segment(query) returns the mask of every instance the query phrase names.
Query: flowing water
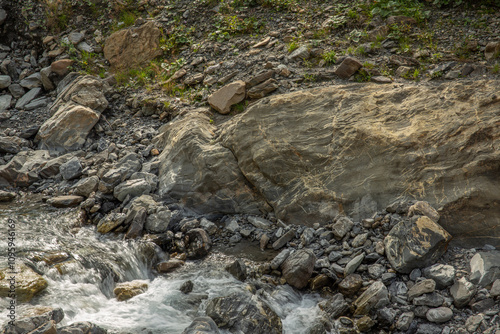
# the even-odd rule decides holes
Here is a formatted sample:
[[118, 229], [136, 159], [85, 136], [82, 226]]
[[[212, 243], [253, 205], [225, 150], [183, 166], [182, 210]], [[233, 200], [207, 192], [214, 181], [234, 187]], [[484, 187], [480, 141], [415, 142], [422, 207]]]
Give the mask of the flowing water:
[[[24, 262], [41, 274], [48, 282], [47, 289], [32, 300], [31, 304], [56, 307], [60, 307], [65, 311], [64, 325], [79, 321], [89, 321], [108, 329], [110, 333], [180, 333], [190, 324], [194, 317], [203, 315], [207, 299], [237, 292], [247, 293], [247, 284], [235, 279], [223, 269], [234, 257], [214, 252], [202, 261], [187, 261], [185, 265], [171, 274], [155, 276], [150, 269], [152, 262], [165, 255], [151, 244], [138, 241], [125, 241], [119, 236], [98, 235], [93, 226], [76, 227], [79, 221], [77, 210], [56, 210], [34, 199], [21, 204], [0, 204], [0, 235], [7, 236], [7, 219], [13, 219], [16, 223], [16, 263]], [[272, 291], [263, 292], [263, 297], [272, 309], [282, 318], [285, 334], [305, 333], [319, 313], [317, 304], [321, 297], [315, 294], [301, 294], [288, 286], [281, 286]], [[113, 290], [116, 282], [125, 282], [137, 279], [148, 281], [149, 287], [146, 292], [122, 303], [114, 299]], [[0, 240], [0, 268], [7, 267], [7, 239]], [[194, 283], [194, 290], [186, 296], [178, 289], [188, 279]], [[7, 314], [4, 310], [8, 302], [7, 298], [1, 298], [1, 323], [6, 322]], [[47, 265], [42, 259], [47, 257], [64, 261], [54, 265]]]

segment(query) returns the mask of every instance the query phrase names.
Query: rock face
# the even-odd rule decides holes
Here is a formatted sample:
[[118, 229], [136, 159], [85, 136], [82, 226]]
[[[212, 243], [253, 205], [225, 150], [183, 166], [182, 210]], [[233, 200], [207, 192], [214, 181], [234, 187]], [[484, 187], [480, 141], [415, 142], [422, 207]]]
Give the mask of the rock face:
[[203, 113], [193, 113], [188, 117], [171, 122], [159, 129], [162, 134], [155, 138], [156, 147], [165, 147], [160, 157], [159, 178], [159, 196], [170, 197], [182, 200], [184, 204], [199, 212], [220, 212], [231, 213], [242, 212], [259, 214], [268, 208], [263, 198], [256, 194], [238, 168], [238, 164], [231, 151], [215, 142], [215, 127], [209, 121], [209, 117]]
[[148, 22], [140, 27], [120, 30], [114, 33], [106, 39], [104, 50], [105, 58], [109, 61], [113, 72], [135, 67], [162, 54], [162, 50], [159, 48], [159, 44], [161, 33], [153, 22]]
[[451, 237], [445, 230], [426, 216], [415, 216], [411, 221], [398, 223], [390, 232], [384, 240], [387, 257], [393, 268], [399, 272], [404, 273], [410, 273], [412, 269], [419, 267], [424, 267], [436, 262], [445, 252]]
[[206, 314], [213, 319], [219, 328], [227, 329], [233, 332], [260, 334], [282, 334], [282, 325], [281, 320], [276, 313], [269, 308], [266, 304], [258, 300], [256, 296], [251, 296], [234, 294], [229, 296], [216, 298], [209, 301], [207, 305]]

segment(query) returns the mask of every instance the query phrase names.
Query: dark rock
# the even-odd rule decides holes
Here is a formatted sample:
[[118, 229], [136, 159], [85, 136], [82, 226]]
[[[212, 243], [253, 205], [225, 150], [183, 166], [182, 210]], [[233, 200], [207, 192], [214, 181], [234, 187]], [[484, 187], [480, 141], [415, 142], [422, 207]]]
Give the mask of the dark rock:
[[500, 278], [500, 251], [491, 251], [489, 252], [480, 252], [474, 255], [470, 262], [471, 273], [470, 280], [471, 282], [480, 286], [485, 287], [493, 283], [495, 280]]
[[388, 304], [389, 302], [388, 290], [382, 282], [378, 281], [372, 283], [369, 288], [358, 297], [354, 303], [355, 310], [354, 315], [364, 315], [369, 313], [373, 309], [379, 308], [384, 306]]
[[204, 229], [199, 228], [195, 228], [187, 232], [185, 241], [186, 245], [186, 250], [188, 258], [196, 259], [201, 258], [207, 255], [211, 247], [212, 243], [210, 237]]
[[413, 268], [420, 267], [424, 267], [436, 262], [445, 252], [451, 237], [447, 231], [427, 217], [425, 216], [417, 216], [407, 222], [403, 221], [397, 224], [390, 232], [384, 240], [386, 253], [389, 261], [394, 269], [402, 273], [410, 273]]
[[238, 259], [232, 263], [225, 268], [226, 270], [227, 271], [237, 279], [241, 281], [245, 280], [247, 276], [247, 271], [245, 263], [242, 260]]
[[0, 202], [8, 202], [13, 200], [17, 196], [16, 193], [12, 192], [8, 192], [3, 190], [0, 190]]
[[248, 90], [247, 95], [249, 98], [253, 99], [257, 99], [262, 98], [272, 92], [279, 88], [278, 82], [274, 79], [271, 78], [260, 84], [255, 86]]
[[291, 254], [282, 265], [282, 270], [283, 276], [288, 284], [299, 289], [304, 288], [307, 284], [312, 274], [316, 260], [316, 257], [312, 251], [307, 249], [303, 249]]
[[336, 70], [335, 73], [340, 77], [344, 79], [348, 79], [350, 77], [363, 66], [361, 62], [357, 59], [353, 57], [347, 57], [340, 65]]
[[198, 317], [193, 320], [193, 322], [181, 333], [184, 334], [219, 334], [220, 332], [218, 328], [216, 323], [209, 317]]
[[272, 244], [273, 249], [277, 250], [283, 247], [284, 246], [295, 237], [295, 230], [293, 229], [291, 229], [287, 232]]
[[336, 319], [347, 312], [349, 308], [349, 304], [345, 300], [343, 294], [337, 293], [332, 297], [327, 300], [321, 301], [318, 305], [321, 310], [327, 314], [330, 319]]
[[453, 284], [450, 289], [450, 293], [454, 300], [454, 304], [457, 308], [461, 308], [467, 305], [474, 295], [476, 290], [475, 285], [467, 281], [463, 276]]
[[79, 159], [77, 157], [73, 157], [73, 158], [66, 162], [62, 164], [59, 168], [61, 174], [64, 180], [71, 180], [77, 178], [78, 178], [82, 175], [82, 171], [83, 169]]
[[185, 294], [190, 294], [188, 293], [192, 292], [194, 286], [192, 281], [190, 280], [188, 280], [183, 283], [180, 288], [180, 291]]
[[59, 334], [106, 334], [107, 330], [101, 327], [96, 325], [89, 322], [77, 322], [70, 325], [59, 328], [57, 332]]
[[281, 320], [277, 314], [265, 303], [256, 298], [258, 297], [239, 294], [233, 294], [226, 297], [220, 297], [209, 300], [207, 304], [206, 314], [214, 320], [218, 327], [227, 329], [233, 332], [237, 332], [257, 334], [282, 334], [282, 325]]

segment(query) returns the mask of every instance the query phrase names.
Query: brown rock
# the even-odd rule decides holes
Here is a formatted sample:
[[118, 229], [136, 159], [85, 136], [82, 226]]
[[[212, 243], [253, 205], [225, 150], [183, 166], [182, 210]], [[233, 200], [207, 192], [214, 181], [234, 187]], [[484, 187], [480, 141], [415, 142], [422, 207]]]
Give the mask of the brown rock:
[[490, 42], [486, 45], [485, 52], [485, 56], [486, 60], [490, 60], [496, 58], [500, 56], [500, 42]]
[[[48, 285], [47, 281], [40, 275], [35, 272], [24, 264], [16, 265], [15, 283], [16, 285], [16, 298], [18, 303], [28, 302], [37, 294], [46, 288]], [[13, 271], [9, 268], [0, 269], [0, 297], [8, 297], [10, 290], [10, 284], [9, 277], [13, 275], [8, 273]]]
[[257, 48], [265, 46], [270, 42], [270, 37], [267, 37], [265, 38], [259, 42], [252, 46], [252, 48]]
[[278, 88], [278, 84], [276, 80], [271, 78], [260, 84], [252, 88], [248, 91], [248, 97], [254, 99], [262, 98], [272, 92]]
[[434, 223], [438, 223], [440, 216], [439, 214], [428, 202], [424, 201], [418, 201], [408, 209], [408, 216], [418, 215], [422, 215], [426, 216], [431, 219]]
[[114, 33], [106, 39], [104, 50], [104, 57], [110, 62], [111, 70], [115, 72], [138, 66], [157, 57], [162, 54], [162, 50], [159, 49], [160, 31], [153, 22], [148, 22], [141, 26], [127, 29], [123, 29]]
[[346, 277], [339, 283], [338, 288], [341, 293], [346, 296], [350, 296], [355, 294], [362, 286], [363, 281], [362, 277], [358, 274], [351, 274]]
[[270, 70], [261, 73], [253, 77], [247, 82], [246, 81], [246, 86], [247, 88], [251, 88], [273, 77], [274, 73], [275, 73], [274, 70]]
[[141, 280], [135, 280], [128, 282], [118, 283], [113, 291], [118, 301], [124, 301], [129, 299], [137, 295], [144, 293], [148, 288], [148, 282]]
[[63, 76], [68, 73], [69, 69], [68, 69], [74, 62], [73, 60], [69, 59], [63, 59], [53, 62], [50, 66], [51, 71], [60, 76]]
[[82, 196], [70, 195], [66, 195], [68, 196], [60, 196], [49, 199], [47, 202], [48, 203], [55, 207], [60, 208], [74, 207], [79, 205], [84, 199]]
[[162, 262], [158, 264], [157, 269], [159, 272], [164, 273], [170, 272], [174, 270], [174, 269], [184, 265], [184, 261], [177, 259], [170, 259], [172, 260]]
[[239, 103], [245, 99], [245, 89], [246, 85], [244, 81], [238, 80], [227, 85], [221, 88], [212, 94], [208, 99], [209, 104], [221, 114], [228, 114], [232, 105]]
[[353, 57], [347, 57], [340, 65], [336, 70], [335, 73], [336, 74], [340, 77], [344, 79], [348, 79], [350, 77], [357, 71], [362, 67], [362, 63], [360, 61]]

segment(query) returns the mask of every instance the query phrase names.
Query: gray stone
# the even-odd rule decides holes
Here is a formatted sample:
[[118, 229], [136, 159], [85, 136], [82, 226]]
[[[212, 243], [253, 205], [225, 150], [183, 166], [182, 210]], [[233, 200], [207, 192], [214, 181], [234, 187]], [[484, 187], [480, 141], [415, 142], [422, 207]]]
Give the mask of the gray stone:
[[186, 248], [186, 254], [188, 258], [192, 259], [196, 259], [201, 258], [207, 255], [212, 245], [211, 239], [205, 230], [200, 228], [196, 228], [189, 230], [186, 234], [185, 240]]
[[18, 137], [8, 137], [0, 136], [0, 153], [5, 153], [16, 154], [20, 152], [21, 148], [18, 141], [15, 139]]
[[123, 213], [111, 213], [102, 218], [99, 222], [97, 226], [97, 230], [98, 232], [103, 234], [108, 233], [120, 226], [125, 221], [126, 215]]
[[301, 46], [292, 52], [288, 57], [288, 59], [293, 61], [302, 60], [308, 59], [310, 56], [310, 48], [308, 45], [304, 45], [302, 46]]
[[21, 80], [19, 84], [23, 87], [30, 90], [42, 86], [41, 74], [38, 72], [37, 72]]
[[426, 293], [413, 299], [413, 304], [418, 306], [422, 306], [437, 307], [442, 306], [444, 301], [444, 297], [439, 294], [435, 292], [431, 292], [433, 293]]
[[288, 231], [282, 236], [273, 243], [273, 246], [272, 244], [273, 249], [277, 250], [283, 247], [284, 246], [295, 237], [295, 230], [293, 229], [291, 229]]
[[303, 288], [307, 285], [308, 281], [311, 277], [316, 261], [316, 257], [312, 251], [307, 249], [303, 249], [295, 252], [288, 257], [282, 265], [282, 272], [283, 276], [288, 284], [299, 289]]
[[15, 106], [16, 109], [22, 109], [30, 102], [35, 98], [37, 97], [41, 90], [41, 88], [33, 88], [21, 97], [17, 102]]
[[13, 84], [9, 86], [9, 91], [12, 95], [14, 98], [18, 99], [22, 97], [25, 93], [25, 91], [23, 87], [18, 84]]
[[257, 228], [263, 229], [265, 230], [270, 228], [272, 224], [273, 223], [268, 220], [260, 217], [253, 216], [249, 216], [247, 219], [249, 223], [250, 223]]
[[78, 178], [82, 175], [82, 171], [83, 169], [79, 159], [76, 156], [68, 161], [62, 164], [59, 169], [63, 179], [67, 180], [71, 180], [77, 178]]
[[412, 312], [405, 312], [403, 313], [402, 313], [396, 323], [396, 328], [399, 330], [403, 331], [407, 331], [409, 328], [414, 318], [414, 313]]
[[500, 251], [496, 251], [483, 252], [479, 252], [473, 256], [470, 262], [471, 273], [470, 280], [473, 283], [482, 287], [485, 287], [493, 283], [495, 280], [500, 278]]
[[342, 216], [340, 216], [332, 226], [332, 230], [334, 234], [336, 239], [341, 239], [351, 230], [354, 225], [354, 224], [348, 217]]
[[16, 193], [12, 192], [4, 191], [5, 190], [0, 190], [0, 202], [9, 202], [13, 200], [17, 196]]
[[301, 238], [301, 243], [305, 246], [307, 246], [313, 242], [315, 237], [314, 236], [314, 231], [316, 231], [312, 228], [306, 228], [301, 235], [300, 240]]
[[158, 178], [155, 174], [143, 172], [135, 172], [137, 173], [133, 173], [130, 177], [129, 180], [134, 180], [141, 179], [146, 181], [151, 187], [151, 191], [153, 194], [156, 190], [158, 185]]
[[231, 106], [240, 102], [244, 100], [245, 96], [245, 89], [246, 85], [244, 81], [239, 80], [222, 87], [211, 95], [210, 95], [208, 99], [208, 103], [217, 111], [222, 114], [227, 114], [231, 111]]
[[0, 89], [4, 89], [7, 88], [11, 85], [12, 81], [10, 76], [6, 75], [0, 75]]
[[82, 51], [89, 53], [93, 53], [95, 50], [92, 46], [85, 42], [81, 42], [75, 47], [79, 50]]
[[490, 295], [493, 297], [499, 297], [500, 295], [500, 279], [496, 279], [492, 286], [491, 290], [490, 291]]
[[475, 285], [467, 281], [463, 276], [453, 284], [450, 289], [450, 293], [454, 300], [454, 304], [457, 308], [461, 308], [467, 305], [474, 295], [476, 290]]
[[455, 268], [450, 265], [436, 264], [431, 266], [424, 269], [423, 273], [426, 278], [433, 279], [436, 283], [437, 289], [442, 289], [453, 284], [455, 276]]
[[379, 279], [382, 275], [382, 274], [386, 272], [386, 268], [383, 265], [379, 264], [376, 264], [368, 266], [368, 273], [372, 279]]
[[73, 31], [68, 35], [68, 39], [73, 45], [77, 45], [79, 43], [83, 40], [84, 36], [83, 34], [79, 32]]
[[358, 234], [353, 240], [352, 239], [351, 245], [354, 249], [355, 248], [363, 246], [366, 241], [368, 237], [368, 233]]
[[40, 97], [42, 98], [35, 99], [26, 105], [25, 104], [24, 110], [28, 111], [33, 110], [47, 106], [47, 105], [49, 101], [50, 100], [44, 97]]
[[209, 317], [198, 317], [193, 320], [193, 322], [181, 333], [184, 334], [220, 334], [220, 332], [218, 328], [216, 323]]
[[40, 72], [41, 78], [41, 80], [43, 87], [46, 91], [50, 91], [55, 89], [55, 85], [54, 84], [50, 78], [51, 72], [52, 74], [51, 67], [49, 67], [51, 66], [43, 68]]
[[345, 277], [355, 272], [357, 269], [361, 264], [364, 259], [364, 253], [361, 254], [355, 257], [350, 261], [349, 261], [345, 267], [344, 272], [344, 277]]
[[432, 221], [431, 219], [425, 216], [415, 216], [409, 221], [403, 221], [397, 224], [390, 232], [384, 240], [385, 246], [385, 252], [392, 267], [399, 272], [404, 273], [410, 273], [414, 268], [427, 266], [437, 261], [444, 253], [452, 236], [440, 226]]
[[283, 250], [277, 255], [275, 257], [271, 262], [270, 265], [273, 270], [275, 270], [279, 268], [289, 256], [291, 253], [291, 249], [287, 248]]
[[200, 221], [200, 227], [204, 228], [210, 235], [213, 235], [217, 233], [218, 229], [217, 225], [214, 223], [203, 217]]
[[76, 195], [84, 196], [85, 197], [89, 197], [91, 193], [96, 191], [99, 182], [99, 178], [96, 176], [90, 176], [92, 177], [85, 178], [81, 180], [73, 186], [73, 193]]
[[436, 283], [434, 280], [430, 279], [426, 279], [417, 283], [412, 287], [409, 289], [408, 294], [408, 298], [411, 300], [416, 297], [420, 296], [424, 294], [434, 292], [436, 287]]
[[2, 25], [5, 21], [7, 17], [7, 13], [4, 9], [0, 9], [0, 25]]
[[256, 295], [251, 296], [240, 294], [233, 294], [228, 296], [215, 298], [208, 301], [206, 309], [206, 314], [213, 319], [219, 328], [226, 329], [234, 333], [277, 334], [282, 334], [282, 322], [278, 315], [266, 304], [258, 299]]
[[127, 196], [131, 196], [131, 198], [137, 197], [143, 195], [151, 193], [151, 185], [147, 181], [140, 179], [134, 180], [128, 180], [116, 186], [113, 192], [114, 197], [123, 202]]
[[420, 323], [422, 324], [419, 324], [416, 332], [414, 333], [417, 334], [441, 334], [442, 330], [441, 326], [436, 325], [432, 324], [424, 323]]
[[3, 110], [9, 109], [11, 104], [12, 98], [12, 96], [7, 94], [8, 95], [4, 95], [0, 96], [0, 112], [5, 111]]
[[345, 301], [344, 297], [341, 293], [337, 293], [332, 297], [325, 301], [321, 301], [318, 305], [321, 310], [327, 314], [330, 319], [335, 319], [347, 312], [349, 308], [349, 304]]
[[477, 315], [473, 315], [468, 318], [465, 323], [465, 327], [468, 332], [471, 333], [476, 333], [476, 331], [485, 318], [483, 314], [479, 314]]
[[373, 309], [381, 308], [389, 303], [389, 298], [388, 291], [385, 285], [381, 281], [376, 281], [370, 285], [370, 287], [357, 298], [353, 305], [355, 309], [354, 315], [364, 315], [369, 313]]
[[12, 185], [18, 187], [26, 187], [39, 180], [38, 169], [46, 163], [50, 158], [49, 151], [40, 150], [38, 151], [21, 151], [6, 164], [0, 166], [0, 186], [5, 186]]
[[227, 271], [237, 279], [241, 281], [244, 281], [247, 277], [247, 269], [245, 264], [242, 260], [238, 259], [232, 263], [225, 268], [226, 270]]
[[262, 98], [267, 95], [279, 88], [278, 82], [274, 79], [271, 78], [260, 84], [255, 86], [248, 90], [247, 95], [249, 98], [254, 99], [258, 99]]

